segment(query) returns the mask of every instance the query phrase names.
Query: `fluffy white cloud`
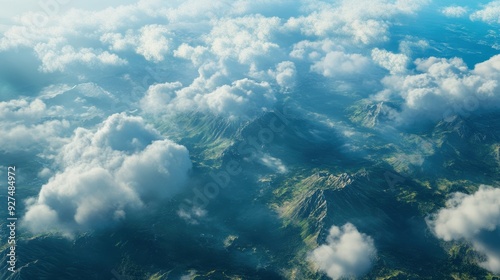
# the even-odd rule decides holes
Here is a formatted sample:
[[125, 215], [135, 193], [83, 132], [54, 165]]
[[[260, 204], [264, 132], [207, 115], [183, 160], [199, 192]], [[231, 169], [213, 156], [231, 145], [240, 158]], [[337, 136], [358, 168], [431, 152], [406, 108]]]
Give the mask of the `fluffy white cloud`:
[[47, 43], [40, 43], [35, 46], [34, 49], [42, 63], [40, 69], [45, 72], [65, 71], [68, 65], [79, 63], [91, 67], [110, 65], [111, 66], [124, 65], [128, 62], [114, 54], [105, 51], [101, 51], [90, 48], [81, 48], [77, 50], [72, 45], [65, 45], [63, 40], [59, 40], [55, 39], [50, 41]]
[[2, 131], [2, 136], [0, 139], [0, 150], [6, 152], [25, 152], [38, 151], [46, 149], [51, 150], [64, 143], [63, 137], [70, 127], [69, 121], [63, 120], [48, 120], [40, 123], [8, 123], [8, 122], [0, 124], [0, 127]]
[[473, 71], [476, 74], [486, 78], [496, 80], [500, 80], [500, 55], [496, 55], [483, 62], [476, 64]]
[[38, 99], [31, 101], [24, 99], [16, 99], [8, 101], [0, 102], [0, 119], [9, 119], [10, 121], [23, 120], [31, 120], [39, 118], [45, 115], [46, 105], [42, 100]]
[[0, 128], [4, 134], [0, 139], [0, 150], [14, 152], [24, 151], [37, 152], [43, 151], [47, 153], [42, 156], [51, 156], [65, 143], [75, 127], [84, 123], [94, 124], [103, 120], [110, 114], [121, 110], [118, 99], [112, 94], [93, 83], [84, 83], [73, 86], [62, 84], [56, 84], [43, 88], [37, 98], [24, 97], [0, 102]]
[[344, 49], [335, 42], [330, 39], [323, 39], [325, 40], [317, 41], [303, 40], [298, 42], [293, 45], [293, 49], [290, 53], [290, 57], [297, 59], [302, 59], [317, 60], [323, 55], [329, 52], [336, 51], [344, 51]]
[[129, 188], [124, 185], [118, 184], [108, 170], [102, 167], [92, 167], [88, 169], [70, 168], [54, 176], [43, 186], [37, 199], [30, 201], [27, 212], [23, 219], [23, 223], [33, 232], [56, 231], [61, 231], [66, 234], [71, 234], [72, 230], [83, 229], [91, 229], [112, 224], [124, 217], [127, 207], [136, 208], [142, 205], [139, 197]]
[[133, 154], [124, 159], [122, 166], [117, 170], [116, 177], [121, 182], [130, 186], [144, 202], [158, 201], [158, 200], [172, 195], [180, 191], [188, 176], [187, 172], [191, 167], [191, 163], [187, 149], [183, 146], [174, 143], [168, 140], [161, 140], [154, 142], [146, 147], [141, 152]]
[[467, 14], [467, 8], [460, 6], [450, 6], [446, 7], [441, 10], [442, 14], [443, 14], [448, 17], [461, 17]]
[[151, 127], [144, 124], [141, 118], [137, 117], [128, 117], [123, 114], [116, 114], [109, 117], [103, 124], [98, 131], [96, 131], [92, 138], [92, 144], [98, 147], [108, 147], [115, 151], [134, 152], [144, 150], [147, 145], [160, 138], [159, 134], [153, 129]]
[[296, 77], [297, 71], [294, 63], [290, 61], [283, 61], [285, 62], [281, 62], [276, 66], [276, 70], [270, 70], [270, 75], [274, 77], [275, 77], [277, 84], [283, 89], [287, 89], [292, 88], [295, 84]]
[[214, 89], [207, 93], [206, 81], [199, 77], [191, 86], [178, 89], [181, 85], [179, 82], [154, 85], [149, 88], [144, 98], [140, 102], [142, 110], [146, 113], [154, 114], [183, 112], [196, 110], [203, 111], [232, 118], [245, 118], [257, 114], [270, 108], [276, 101], [275, 93], [268, 82], [257, 82], [253, 80], [247, 79], [238, 80], [229, 85], [216, 86]]
[[483, 7], [483, 9], [474, 12], [470, 15], [471, 20], [478, 20], [483, 21], [489, 23], [500, 23], [500, 1], [492, 1]]
[[312, 251], [309, 257], [312, 262], [319, 267], [321, 271], [326, 273], [332, 279], [338, 279], [346, 277], [359, 277], [368, 272], [372, 265], [373, 261], [377, 254], [375, 246], [372, 238], [358, 231], [354, 225], [348, 223], [340, 228], [336, 226], [332, 227], [327, 238], [327, 244], [322, 245]]
[[212, 92], [218, 88], [250, 77], [257, 82], [270, 82], [274, 80], [282, 84], [289, 81], [288, 76], [293, 75], [291, 65], [286, 65], [287, 69], [276, 69], [282, 71], [281, 75], [275, 72], [273, 68], [277, 65], [285, 68], [285, 64], [279, 65], [286, 57], [286, 53], [282, 51], [276, 40], [282, 21], [277, 17], [265, 17], [261, 15], [248, 15], [240, 17], [213, 18], [208, 25], [209, 33], [199, 34], [198, 40], [191, 43], [182, 43], [174, 52], [174, 57], [189, 59], [198, 70], [199, 75], [185, 91]]
[[[198, 110], [231, 117], [237, 117], [253, 115], [267, 109], [275, 103], [276, 97], [272, 87], [277, 84], [284, 91], [294, 86], [296, 74], [295, 63], [280, 58], [285, 58], [286, 54], [275, 41], [282, 21], [276, 17], [265, 17], [261, 15], [251, 15], [242, 17], [215, 19], [211, 21], [212, 27], [207, 34], [200, 36], [203, 40], [197, 41], [193, 44], [182, 43], [174, 52], [175, 57], [189, 59], [198, 70], [198, 77], [193, 80], [190, 85], [179, 89], [171, 88], [171, 83], [153, 86], [148, 91], [145, 97], [141, 102], [142, 108], [145, 112], [160, 113], [157, 109], [161, 107], [164, 112], [176, 112], [190, 110]], [[161, 105], [152, 104], [159, 101]]]
[[123, 113], [110, 116], [95, 132], [81, 128], [77, 129], [73, 138], [62, 149], [56, 159], [61, 171], [57, 172], [41, 189], [38, 197], [29, 200], [26, 214], [23, 218], [23, 225], [35, 232], [55, 231], [70, 235], [76, 231], [94, 229], [108, 226], [124, 218], [131, 209], [136, 210], [146, 203], [152, 203], [177, 193], [187, 179], [187, 173], [192, 165], [186, 148], [162, 137], [153, 129], [145, 124], [141, 118], [127, 116]]
[[141, 33], [139, 41], [140, 42], [137, 47], [137, 53], [141, 54], [148, 60], [158, 62], [164, 60], [164, 55], [168, 52], [169, 48], [169, 40], [164, 36], [169, 33], [168, 29], [164, 26], [156, 25], [149, 25], [141, 28]]
[[[71, 9], [58, 9], [56, 15], [50, 16], [42, 22], [39, 14], [27, 13], [18, 18], [15, 26], [8, 29], [0, 40], [0, 51], [22, 46], [35, 49], [38, 57], [42, 63], [40, 69], [47, 72], [66, 71], [70, 65], [85, 65], [93, 68], [106, 65], [122, 66], [130, 60], [124, 51], [132, 49], [149, 61], [156, 62], [164, 61], [175, 50], [175, 56], [191, 59], [196, 66], [212, 63], [220, 63], [219, 67], [232, 72], [238, 67], [232, 64], [232, 60], [252, 68], [247, 70], [254, 73], [266, 72], [281, 61], [286, 61], [286, 51], [288, 42], [281, 40], [298, 30], [307, 35], [349, 37], [356, 42], [365, 44], [378, 41], [387, 37], [387, 30], [395, 16], [412, 14], [428, 1], [423, 0], [401, 1], [377, 0], [340, 1], [330, 4], [322, 2], [303, 1], [298, 4], [289, 0], [273, 1], [271, 13], [267, 2], [261, 1], [212, 1], [198, 0], [161, 2], [156, 0], [143, 0], [133, 4], [114, 5], [102, 10], [78, 9], [79, 5], [71, 5]], [[248, 72], [232, 78], [230, 82], [247, 77], [256, 78]], [[282, 85], [290, 74], [277, 76], [277, 82]], [[261, 14], [275, 14], [280, 16], [265, 16]], [[151, 22], [167, 22], [162, 25]], [[208, 51], [212, 57], [207, 59]]]
[[197, 94], [193, 100], [198, 103], [198, 108], [204, 108], [216, 114], [234, 116], [259, 113], [273, 105], [276, 99], [273, 91], [267, 82], [258, 82], [248, 79], [244, 79], [233, 82], [232, 85], [226, 85], [219, 87], [212, 92], [204, 95]]
[[327, 77], [333, 77], [365, 73], [371, 64], [369, 59], [363, 55], [357, 54], [347, 54], [343, 52], [337, 51], [327, 52], [326, 56], [312, 66], [310, 69]]
[[278, 49], [279, 45], [272, 40], [274, 35], [281, 23], [279, 18], [275, 17], [268, 18], [258, 15], [253, 16], [246, 16], [237, 18], [221, 19], [214, 22], [213, 28], [210, 33], [206, 37], [206, 41], [210, 47], [211, 51], [219, 57], [223, 59], [232, 58], [236, 59], [239, 63], [246, 64], [255, 63], [255, 59], [261, 57], [268, 57], [273, 51]]
[[407, 69], [407, 65], [409, 64], [410, 60], [405, 54], [395, 54], [388, 51], [376, 48], [372, 50], [371, 54], [373, 61], [382, 67], [390, 71], [391, 75], [392, 74], [404, 73]]
[[6, 30], [0, 40], [0, 50], [6, 50], [21, 47], [27, 47], [34, 50], [42, 63], [40, 69], [46, 72], [64, 71], [69, 64], [78, 63], [93, 67], [101, 65], [111, 65], [118, 66], [126, 64], [127, 60], [112, 52], [102, 50], [107, 44], [111, 45], [110, 50], [122, 50], [129, 46], [133, 47], [134, 51], [143, 56], [148, 60], [155, 62], [162, 61], [170, 50], [169, 32], [165, 26], [156, 24], [149, 24], [164, 7], [160, 9], [157, 4], [149, 3], [154, 1], [140, 1], [134, 4], [124, 4], [99, 10], [64, 9], [53, 15], [42, 12], [29, 12], [17, 18], [16, 24]]
[[403, 100], [403, 106], [399, 115], [403, 123], [416, 117], [435, 120], [449, 117], [453, 115], [461, 115], [466, 116], [478, 110], [492, 110], [499, 107], [500, 97], [498, 93], [499, 75], [488, 70], [497, 69], [500, 60], [497, 55], [484, 62], [476, 65], [473, 70], [469, 69], [462, 59], [457, 58], [447, 59], [436, 58], [418, 59], [415, 62], [417, 73], [405, 75], [393, 75], [385, 77], [382, 81], [386, 88], [374, 98], [381, 100]]
[[165, 112], [171, 100], [176, 97], [175, 89], [176, 90], [182, 87], [182, 84], [179, 82], [169, 83], [157, 84], [150, 86], [144, 97], [140, 102], [140, 106], [145, 113], [150, 114], [157, 115]]
[[388, 39], [389, 19], [402, 14], [412, 14], [418, 10], [429, 1], [423, 0], [400, 1], [376, 0], [378, 1], [361, 0], [351, 1], [344, 0], [329, 4], [322, 2], [311, 2], [309, 8], [313, 10], [310, 15], [290, 18], [286, 24], [287, 27], [293, 30], [300, 30], [303, 34], [324, 37], [335, 35], [345, 36], [356, 43], [365, 44], [370, 44]]
[[481, 186], [478, 191], [473, 194], [456, 193], [446, 202], [446, 207], [437, 212], [428, 222], [429, 225], [437, 237], [446, 241], [459, 240], [465, 240], [471, 243], [475, 249], [486, 257], [486, 260], [479, 262], [481, 266], [495, 273], [500, 273], [500, 247], [498, 241], [500, 238], [500, 189], [487, 186]]
[[416, 49], [421, 51], [429, 48], [429, 42], [425, 40], [421, 39], [414, 38], [410, 36], [404, 40], [400, 42], [399, 47], [400, 52], [408, 56], [411, 56], [412, 52]]
[[180, 45], [178, 49], [174, 51], [174, 56], [177, 57], [191, 60], [192, 63], [196, 66], [200, 66], [204, 61], [208, 60], [208, 47], [204, 46], [199, 46], [193, 47], [185, 43], [184, 43]]
[[70, 123], [64, 119], [55, 119], [59, 112], [57, 109], [48, 107], [46, 103], [40, 99], [19, 98], [7, 101], [0, 102], [0, 128], [2, 132], [2, 136], [0, 139], [0, 150], [5, 152], [38, 151], [45, 149], [51, 149], [63, 143], [63, 138], [70, 128]]
[[347, 50], [348, 48], [330, 39], [323, 39], [325, 40], [314, 41], [304, 40], [294, 44], [293, 49], [289, 55], [293, 58], [302, 60], [312, 63], [310, 70], [326, 77], [341, 80], [352, 77], [357, 75], [366, 74], [369, 70], [373, 70], [373, 64], [371, 59], [360, 53], [349, 53]]
[[158, 62], [163, 61], [170, 48], [170, 40], [167, 36], [171, 36], [167, 27], [163, 25], [152, 24], [141, 27], [136, 33], [131, 29], [127, 30], [124, 35], [120, 33], [105, 33], [100, 38], [101, 42], [109, 44], [109, 49], [116, 51], [122, 51], [128, 48], [134, 48], [137, 54], [143, 55], [145, 59], [149, 61]]
[[132, 32], [132, 30], [128, 30], [124, 35], [120, 33], [106, 33], [102, 35], [101, 35], [100, 39], [103, 43], [108, 44], [109, 44], [109, 49], [113, 51], [121, 51], [125, 50], [131, 46], [135, 44], [136, 39]]

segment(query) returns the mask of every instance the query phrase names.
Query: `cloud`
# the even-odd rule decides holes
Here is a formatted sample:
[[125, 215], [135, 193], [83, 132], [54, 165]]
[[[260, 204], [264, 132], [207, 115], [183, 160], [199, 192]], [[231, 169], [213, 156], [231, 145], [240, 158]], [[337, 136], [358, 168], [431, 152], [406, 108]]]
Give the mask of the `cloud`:
[[308, 36], [328, 37], [332, 35], [343, 36], [355, 43], [364, 44], [371, 44], [382, 41], [388, 40], [388, 30], [390, 26], [389, 19], [399, 15], [407, 14], [413, 14], [429, 1], [424, 0], [404, 1], [392, 1], [382, 0], [372, 1], [364, 0], [348, 1], [344, 0], [329, 4], [322, 2], [311, 2], [308, 8], [314, 12], [306, 16], [292, 17], [286, 22], [286, 27], [294, 30], [298, 30]]
[[178, 193], [186, 181], [191, 164], [188, 152], [186, 148], [160, 136], [158, 132], [144, 123], [140, 117], [133, 117], [122, 114], [113, 114], [95, 132], [82, 128], [76, 129], [73, 138], [61, 150], [56, 159], [60, 171], [55, 173], [41, 189], [38, 197], [29, 199], [27, 203], [27, 211], [22, 221], [24, 226], [34, 232], [54, 231], [69, 235], [82, 230], [90, 230], [110, 226], [116, 222], [125, 218], [129, 211], [139, 209], [145, 204], [157, 202]]
[[180, 82], [168, 82], [161, 85], [151, 86], [142, 100], [141, 104], [143, 111], [158, 114], [168, 112], [182, 112], [196, 110], [234, 118], [252, 116], [268, 109], [273, 105], [277, 99], [273, 88], [276, 84], [284, 91], [294, 86], [294, 81], [296, 74], [296, 69], [293, 62], [281, 59], [286, 57], [286, 53], [282, 51], [278, 43], [274, 42], [275, 36], [279, 33], [280, 19], [276, 17], [265, 17], [261, 15], [249, 15], [243, 17], [212, 19], [210, 32], [200, 35], [201, 41], [197, 40], [192, 44], [183, 43], [173, 52], [175, 57], [190, 60], [194, 67], [198, 68], [198, 76], [187, 86], [181, 87]]
[[476, 251], [482, 254], [486, 257], [486, 261], [480, 261], [480, 265], [486, 269], [494, 273], [500, 273], [500, 189], [482, 185], [474, 194], [455, 193], [446, 203], [446, 207], [440, 210], [427, 221], [436, 236], [444, 241], [463, 240], [470, 242]]
[[334, 77], [357, 74], [361, 74], [366, 72], [370, 65], [371, 60], [362, 55], [358, 54], [347, 54], [343, 52], [335, 51], [327, 52], [326, 56], [319, 61], [312, 65], [311, 70], [321, 74], [327, 77]]
[[372, 60], [361, 53], [350, 53], [346, 50], [349, 49], [330, 39], [323, 39], [325, 40], [313, 41], [305, 40], [295, 43], [289, 55], [293, 58], [302, 60], [312, 64], [310, 68], [311, 71], [322, 75], [326, 77], [341, 80], [368, 73], [370, 70], [374, 70]]
[[333, 225], [327, 238], [327, 244], [322, 245], [312, 251], [309, 257], [312, 262], [319, 267], [319, 270], [326, 273], [331, 279], [339, 279], [345, 277], [359, 277], [368, 272], [372, 265], [373, 261], [377, 254], [375, 246], [372, 238], [358, 231], [354, 225], [348, 223], [340, 228]]
[[140, 101], [140, 105], [143, 111], [148, 114], [158, 115], [167, 111], [167, 108], [171, 100], [176, 97], [175, 89], [176, 90], [182, 87], [182, 84], [179, 82], [168, 83], [157, 84], [150, 86], [145, 95]]
[[275, 103], [276, 99], [275, 94], [268, 82], [258, 82], [248, 79], [237, 80], [230, 85], [225, 85], [219, 86], [210, 92], [206, 93], [206, 81], [200, 78], [190, 86], [178, 89], [181, 84], [177, 82], [154, 85], [149, 88], [145, 96], [140, 102], [141, 108], [144, 112], [153, 114], [186, 112], [197, 110], [227, 117], [234, 118], [253, 116], [268, 109]]
[[293, 58], [296, 59], [313, 61], [317, 62], [328, 53], [335, 51], [340, 52], [344, 52], [345, 50], [342, 46], [335, 42], [330, 39], [322, 39], [324, 40], [313, 41], [307, 40], [303, 40], [293, 44], [293, 48], [289, 55]]
[[177, 50], [174, 51], [174, 57], [177, 57], [185, 59], [190, 59], [194, 66], [199, 66], [208, 59], [208, 47], [204, 46], [199, 46], [193, 47], [185, 43], [184, 43], [179, 46]]
[[75, 49], [73, 46], [64, 44], [64, 40], [52, 40], [47, 43], [40, 43], [35, 46], [34, 49], [39, 59], [41, 60], [42, 64], [39, 69], [45, 72], [53, 72], [57, 71], [64, 72], [69, 65], [77, 63], [93, 68], [101, 66], [118, 66], [127, 64], [126, 60], [121, 58], [114, 54], [104, 51], [96, 50], [92, 48], [85, 48]]
[[461, 17], [468, 13], [467, 8], [460, 6], [450, 6], [443, 8], [441, 11], [441, 13], [448, 17]]
[[114, 95], [93, 83], [83, 83], [72, 86], [65, 84], [56, 84], [43, 88], [37, 97], [24, 97], [0, 102], [0, 128], [4, 134], [0, 141], [0, 150], [7, 152], [44, 152], [39, 156], [52, 157], [67, 140], [76, 126], [86, 124], [94, 124], [100, 122], [109, 115], [122, 109], [119, 105], [119, 100]]
[[496, 55], [483, 62], [476, 64], [473, 72], [483, 77], [494, 80], [500, 80], [500, 55]]
[[416, 38], [409, 36], [407, 36], [405, 40], [401, 41], [399, 44], [399, 48], [400, 52], [408, 56], [411, 56], [412, 52], [416, 49], [422, 51], [429, 48], [430, 46], [428, 41], [422, 39]]
[[127, 207], [138, 208], [142, 202], [130, 188], [116, 183], [111, 173], [102, 167], [93, 167], [88, 169], [71, 168], [51, 178], [48, 183], [43, 186], [37, 199], [28, 205], [28, 209], [23, 219], [23, 223], [33, 232], [56, 231], [63, 231], [66, 235], [77, 229], [91, 229], [113, 223], [124, 217]]
[[69, 128], [70, 126], [69, 122], [65, 120], [48, 120], [37, 124], [24, 124], [4, 123], [0, 124], [2, 132], [2, 136], [0, 139], [0, 150], [6, 152], [25, 152], [40, 151], [46, 149], [55, 149], [59, 145], [63, 144], [64, 142], [63, 136]]
[[48, 111], [53, 111], [52, 116], [69, 120], [75, 123], [80, 123], [86, 121], [101, 121], [111, 114], [121, 110], [119, 104], [122, 103], [116, 96], [94, 83], [82, 83], [71, 86], [67, 84], [56, 84], [43, 88], [38, 98], [44, 101], [48, 108]]
[[460, 115], [467, 116], [476, 112], [491, 111], [498, 107], [500, 96], [498, 92], [499, 76], [494, 72], [488, 71], [499, 67], [499, 56], [495, 56], [486, 61], [478, 64], [473, 69], [469, 69], [462, 59], [458, 58], [447, 59], [432, 57], [425, 59], [417, 59], [415, 63], [417, 72], [405, 75], [396, 74], [385, 77], [382, 82], [386, 89], [373, 98], [384, 101], [402, 101], [401, 111], [397, 114], [402, 118], [397, 121], [407, 122], [416, 117], [426, 120], [433, 120], [446, 119], [453, 115]]
[[403, 73], [407, 70], [407, 66], [411, 60], [404, 54], [395, 54], [388, 51], [376, 48], [372, 50], [371, 54], [373, 61], [382, 67], [388, 70], [392, 74], [396, 74]]
[[273, 91], [267, 82], [258, 82], [248, 79], [244, 79], [233, 82], [231, 85], [225, 85], [217, 88], [210, 93], [202, 95], [198, 94], [194, 97], [195, 102], [197, 102], [197, 108], [206, 109], [216, 114], [221, 115], [238, 116], [242, 114], [253, 114], [261, 112], [273, 105], [276, 100]]
[[[263, 2], [254, 7], [251, 2], [174, 1], [170, 3], [149, 0], [99, 10], [68, 8], [62, 10], [42, 24], [38, 22], [36, 13], [26, 13], [18, 18], [15, 25], [8, 29], [0, 39], [0, 50], [9, 51], [18, 48], [23, 52], [30, 53], [32, 49], [40, 64], [38, 68], [45, 75], [50, 74], [52, 78], [63, 74], [79, 81], [91, 81], [102, 73], [116, 77], [122, 74], [132, 79], [115, 81], [105, 88], [113, 88], [116, 99], [109, 102], [111, 110], [88, 101], [92, 99], [78, 93], [79, 89], [65, 89], [69, 93], [51, 98], [42, 99], [48, 107], [58, 108], [66, 119], [82, 119], [90, 123], [94, 116], [96, 121], [116, 112], [116, 103], [135, 102], [141, 99], [139, 103], [144, 112], [159, 115], [166, 112], [181, 112], [196, 110], [232, 117], [254, 115], [271, 108], [278, 99], [274, 87], [279, 86], [278, 92], [285, 92], [294, 86], [297, 69], [280, 45], [278, 39], [283, 21], [278, 17], [268, 17], [257, 14], [241, 16], [237, 13], [263, 8]], [[173, 75], [175, 79], [169, 81], [159, 74], [154, 77], [158, 84], [152, 85], [143, 78], [140, 91], [141, 97], [132, 99], [127, 82], [138, 78], [131, 71], [138, 71], [150, 63], [158, 64], [161, 69]], [[232, 5], [238, 6], [239, 12], [231, 14]], [[189, 59], [195, 67], [190, 67], [182, 59]], [[226, 11], [234, 17], [220, 16]], [[190, 37], [181, 37], [188, 29]], [[136, 54], [142, 56], [146, 61], [138, 60]], [[75, 93], [74, 103], [68, 102]], [[179, 86], [168, 89], [174, 84]]]
[[248, 64], [255, 63], [256, 59], [263, 57], [267, 57], [274, 51], [279, 49], [279, 45], [272, 41], [274, 34], [281, 24], [280, 19], [276, 17], [266, 17], [259, 15], [246, 16], [235, 18], [220, 19], [214, 22], [213, 28], [206, 37], [206, 42], [210, 47], [211, 52], [222, 59], [233, 58], [242, 64]]
[[280, 63], [276, 66], [276, 70], [270, 72], [271, 76], [275, 77], [277, 83], [280, 87], [284, 89], [288, 89], [294, 87], [296, 80], [297, 71], [294, 63], [290, 61], [284, 61]]
[[[233, 117], [250, 115], [270, 109], [279, 96], [274, 94], [274, 87], [279, 87], [278, 92], [290, 92], [296, 83], [297, 76], [304, 70], [295, 60], [301, 51], [305, 61], [311, 64], [304, 68], [338, 80], [365, 73], [371, 68], [371, 59], [361, 50], [349, 51], [353, 45], [376, 43], [388, 36], [388, 29], [399, 16], [413, 14], [427, 2], [422, 0], [400, 1], [377, 0], [373, 3], [365, 0], [330, 3], [303, 1], [298, 4], [288, 0], [274, 1], [270, 11], [263, 1], [173, 1], [166, 3], [155, 0], [142, 0], [132, 4], [115, 5], [101, 10], [83, 9], [71, 6], [61, 10], [42, 24], [36, 13], [27, 13], [17, 18], [16, 24], [6, 31], [0, 41], [0, 50], [11, 50], [19, 47], [24, 53], [32, 49], [40, 62], [39, 70], [46, 73], [68, 74], [80, 81], [86, 81], [101, 71], [116, 76], [123, 74], [135, 82], [134, 69], [141, 69], [152, 62], [176, 78], [168, 79], [159, 74], [154, 77], [158, 84], [145, 91], [151, 84], [144, 79], [139, 94], [145, 94], [140, 103], [144, 112], [160, 115], [166, 111], [177, 112], [195, 108], [201, 111]], [[119, 100], [136, 102], [139, 97], [131, 99], [125, 88]], [[116, 82], [113, 87], [123, 87], [131, 85]], [[179, 87], [168, 89], [170, 84], [181, 83]], [[95, 114], [103, 112], [95, 106]], [[144, 57], [145, 61], [137, 59], [137, 55]]]
[[262, 164], [278, 173], [283, 174], [288, 172], [287, 168], [279, 158], [276, 158], [266, 153], [262, 154], [261, 154], [259, 159]]
[[139, 31], [135, 32], [131, 29], [127, 30], [124, 35], [120, 33], [106, 33], [100, 36], [100, 41], [104, 43], [109, 44], [109, 48], [114, 51], [123, 51], [129, 48], [133, 48], [137, 54], [142, 55], [146, 60], [154, 62], [159, 62], [164, 60], [170, 49], [170, 33], [168, 29], [165, 25], [152, 24], [141, 27]]
[[141, 33], [138, 46], [137, 47], [137, 53], [143, 55], [146, 59], [151, 61], [158, 62], [164, 60], [164, 55], [168, 52], [169, 48], [169, 40], [164, 36], [169, 33], [168, 29], [164, 26], [158, 25], [148, 25], [143, 27], [142, 27], [140, 31]]
[[0, 102], [0, 119], [10, 119], [10, 121], [31, 119], [31, 120], [39, 118], [44, 115], [45, 115], [46, 105], [42, 100], [36, 99], [31, 102], [25, 99], [16, 99], [8, 101]]
[[[159, 16], [157, 14], [161, 9], [153, 10], [144, 0], [137, 3], [106, 8], [102, 10], [62, 9], [54, 15], [41, 12], [28, 12], [17, 18], [16, 24], [7, 29], [0, 40], [0, 50], [7, 50], [21, 47], [25, 48], [34, 49], [41, 63], [40, 69], [45, 72], [66, 71], [68, 66], [74, 64], [84, 65], [94, 69], [100, 66], [122, 66], [128, 63], [127, 59], [118, 56], [114, 51], [123, 50], [128, 46], [132, 47], [136, 53], [143, 56], [148, 60], [154, 62], [162, 61], [170, 49], [169, 31], [164, 25], [152, 24], [146, 24]], [[102, 50], [111, 44], [109, 50]]]
[[59, 112], [53, 108], [48, 107], [46, 103], [40, 99], [20, 98], [7, 101], [0, 102], [0, 117], [3, 121], [0, 122], [0, 128], [2, 131], [2, 136], [0, 139], [0, 150], [6, 152], [36, 151], [39, 152], [44, 149], [51, 149], [56, 147], [64, 142], [63, 137], [70, 128], [70, 123], [64, 119], [54, 119]]
[[[59, 10], [41, 24], [39, 14], [27, 12], [18, 18], [15, 25], [8, 29], [0, 40], [0, 51], [21, 47], [33, 48], [41, 62], [40, 70], [47, 72], [67, 72], [71, 65], [82, 65], [94, 69], [105, 66], [119, 67], [130, 63], [131, 58], [126, 51], [131, 49], [149, 61], [156, 63], [163, 61], [174, 51], [174, 57], [190, 58], [196, 66], [218, 63], [220, 68], [226, 71], [235, 71], [233, 62], [249, 66], [252, 73], [266, 72], [280, 62], [287, 61], [286, 52], [289, 42], [282, 40], [284, 34], [291, 35], [297, 30], [308, 36], [312, 34], [325, 38], [348, 36], [356, 42], [366, 44], [387, 39], [388, 29], [397, 15], [412, 15], [426, 4], [426, 0], [398, 1], [378, 0], [374, 2], [365, 0], [349, 1], [341, 1], [331, 4], [303, 1], [298, 4], [288, 0], [275, 1], [272, 5], [273, 9], [270, 13], [269, 4], [262, 1], [173, 1], [166, 3], [154, 0], [143, 0], [136, 3], [119, 5], [115, 2], [107, 8], [99, 10], [87, 9], [79, 9], [80, 5], [75, 4]], [[247, 77], [257, 78], [249, 73], [242, 73], [239, 77], [233, 78], [230, 82]], [[192, 34], [187, 39], [174, 34], [183, 34], [187, 29]], [[281, 75], [277, 82], [283, 84], [285, 76]], [[152, 22], [167, 22], [164, 24], [152, 24]], [[275, 14], [279, 16], [266, 16], [262, 14]], [[339, 43], [344, 41], [340, 38], [335, 38]], [[84, 69], [77, 69], [81, 72], [89, 71]]]
[[488, 23], [500, 23], [500, 1], [492, 1], [484, 6], [483, 9], [476, 11], [470, 15], [470, 19], [472, 20], [481, 21]]

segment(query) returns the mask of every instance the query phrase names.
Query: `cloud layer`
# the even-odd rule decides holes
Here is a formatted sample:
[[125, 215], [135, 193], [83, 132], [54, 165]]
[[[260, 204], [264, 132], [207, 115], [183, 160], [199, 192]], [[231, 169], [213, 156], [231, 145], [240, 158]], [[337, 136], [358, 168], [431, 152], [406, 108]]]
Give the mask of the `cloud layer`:
[[373, 261], [376, 256], [377, 252], [372, 238], [358, 231], [354, 225], [348, 223], [340, 228], [336, 226], [332, 227], [327, 238], [327, 244], [322, 245], [312, 251], [310, 255], [310, 259], [314, 264], [318, 266], [320, 271], [324, 272], [332, 279], [338, 279], [346, 277], [359, 277], [368, 272], [372, 265]]
[[470, 242], [476, 251], [482, 254], [486, 257], [486, 261], [480, 261], [480, 265], [486, 269], [495, 273], [500, 273], [500, 189], [487, 186], [481, 186], [478, 191], [473, 194], [455, 193], [447, 202], [446, 207], [437, 212], [428, 222], [435, 235], [444, 241], [463, 240]]
[[385, 87], [383, 91], [377, 94], [373, 99], [385, 101], [402, 101], [401, 111], [396, 114], [398, 117], [397, 122], [408, 123], [411, 119], [432, 120], [446, 119], [453, 115], [469, 116], [477, 111], [485, 112], [497, 109], [500, 103], [500, 95], [498, 89], [500, 78], [498, 71], [500, 64], [500, 56], [493, 56], [488, 60], [475, 65], [474, 69], [469, 69], [462, 59], [458, 58], [447, 59], [432, 57], [424, 59], [418, 59], [414, 61], [416, 68], [414, 73], [405, 74], [400, 71], [400, 65], [391, 67], [389, 59], [385, 61], [394, 74], [386, 77], [382, 81]]
[[[183, 190], [191, 165], [188, 149], [169, 140], [147, 125], [145, 119], [174, 121], [176, 115], [194, 111], [244, 122], [280, 107], [286, 100], [300, 108], [292, 119], [306, 124], [320, 121], [331, 131], [342, 132], [347, 144], [340, 149], [363, 157], [371, 142], [356, 144], [357, 139], [375, 139], [376, 131], [359, 130], [346, 108], [365, 98], [381, 102], [374, 106], [357, 107], [361, 120], [374, 125], [382, 123], [395, 127], [385, 139], [400, 133], [399, 125], [418, 125], [425, 121], [435, 122], [453, 116], [497, 112], [500, 106], [500, 56], [474, 47], [498, 45], [498, 36], [493, 27], [500, 22], [500, 0], [481, 5], [438, 7], [440, 11], [423, 9], [431, 0], [281, 0], [271, 1], [257, 0], [213, 1], [207, 0], [163, 1], [155, 0], [80, 2], [55, 0], [38, 3], [65, 3], [55, 7], [40, 7], [11, 19], [11, 25], [0, 24], [0, 60], [6, 62], [0, 66], [0, 154], [27, 154], [43, 165], [32, 174], [42, 180], [38, 196], [28, 199], [23, 225], [34, 233], [57, 231], [67, 235], [109, 226], [152, 204], [165, 201]], [[476, 194], [456, 194], [446, 207], [437, 213], [430, 224], [437, 237], [447, 241], [466, 240], [486, 258], [480, 264], [491, 271], [499, 272], [498, 233], [497, 189], [482, 187]], [[308, 259], [330, 278], [360, 277], [370, 271], [377, 253], [372, 238], [358, 231], [353, 224], [332, 227], [325, 244], [312, 251]], [[292, 159], [299, 154], [305, 158], [322, 157], [321, 145], [284, 157], [274, 157], [271, 150], [259, 153], [259, 171], [283, 174], [294, 173], [298, 166]], [[395, 160], [421, 167], [425, 154], [396, 156]], [[209, 212], [193, 207], [193, 213], [179, 212], [179, 216], [191, 222]], [[321, 128], [312, 125], [310, 134], [321, 138]], [[470, 57], [485, 57], [481, 63], [471, 62]], [[292, 127], [283, 135], [284, 139], [297, 131]], [[493, 26], [477, 23], [466, 26], [468, 20], [484, 22]], [[474, 36], [483, 36], [488, 30], [488, 35], [478, 43]], [[313, 159], [308, 166], [322, 163]], [[429, 21], [427, 12], [436, 17]], [[214, 215], [221, 214], [213, 207]]]

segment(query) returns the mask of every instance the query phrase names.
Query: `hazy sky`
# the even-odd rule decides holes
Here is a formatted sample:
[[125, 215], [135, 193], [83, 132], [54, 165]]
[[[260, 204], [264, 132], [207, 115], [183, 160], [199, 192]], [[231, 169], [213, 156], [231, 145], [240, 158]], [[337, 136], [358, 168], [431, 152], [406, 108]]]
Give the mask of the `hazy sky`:
[[[57, 0], [26, 0], [21, 2], [17, 2], [5, 0], [0, 0], [0, 5], [3, 9], [0, 9], [0, 31], [5, 31], [8, 25], [13, 23], [13, 19], [27, 12], [46, 13], [50, 15], [57, 15], [58, 13], [51, 11], [64, 11], [73, 8], [89, 10], [100, 10], [107, 7], [138, 2], [133, 0], [113, 1], [101, 1], [93, 0], [85, 1], [63, 0], [55, 1]], [[53, 3], [56, 3], [58, 8], [54, 9]]]

